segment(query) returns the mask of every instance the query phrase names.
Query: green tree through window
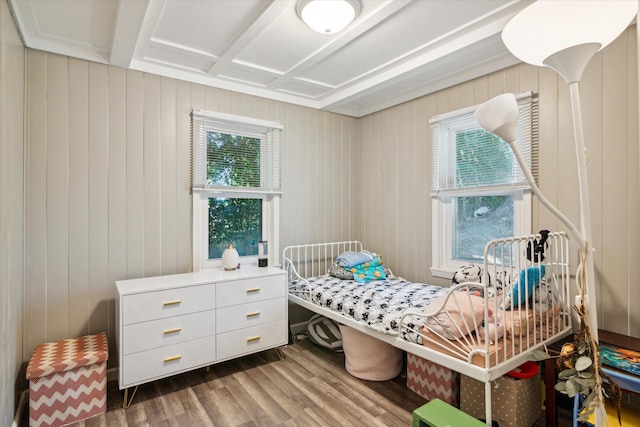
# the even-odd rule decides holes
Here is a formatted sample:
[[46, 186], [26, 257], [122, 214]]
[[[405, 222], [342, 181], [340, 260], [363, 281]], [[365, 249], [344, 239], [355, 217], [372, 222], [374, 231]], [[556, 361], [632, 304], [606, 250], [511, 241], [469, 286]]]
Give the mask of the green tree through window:
[[[209, 199], [208, 228], [209, 240], [208, 245], [209, 259], [220, 258], [224, 250], [229, 244], [233, 244], [240, 256], [257, 255], [258, 241], [262, 240], [262, 199], [256, 198], [235, 198], [213, 197]], [[256, 188], [260, 186], [260, 151], [261, 143], [260, 138], [215, 132], [207, 132], [207, 182], [211, 185], [234, 187], [243, 187]]]
[[209, 259], [220, 258], [228, 244], [233, 244], [240, 256], [257, 255], [258, 242], [262, 239], [262, 199], [231, 198], [209, 198]]
[[214, 132], [207, 132], [207, 174], [208, 184], [224, 186], [241, 187], [252, 187], [256, 188], [260, 186], [260, 138]]
[[269, 241], [270, 258], [274, 264], [278, 264], [280, 212], [279, 208], [282, 191], [280, 149], [283, 126], [277, 122], [219, 112], [194, 109], [191, 115], [192, 166], [191, 181], [193, 208], [193, 237], [192, 248], [194, 271], [220, 267], [222, 253], [231, 244], [238, 250], [243, 265], [253, 265], [257, 260], [259, 241]]

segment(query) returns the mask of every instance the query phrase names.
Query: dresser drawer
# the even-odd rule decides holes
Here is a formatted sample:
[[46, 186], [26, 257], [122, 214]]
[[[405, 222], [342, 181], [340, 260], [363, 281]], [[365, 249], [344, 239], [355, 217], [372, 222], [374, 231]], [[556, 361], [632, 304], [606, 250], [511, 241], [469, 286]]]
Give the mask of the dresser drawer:
[[121, 389], [152, 380], [213, 363], [215, 359], [215, 336], [174, 345], [168, 346], [124, 356], [120, 369], [125, 370], [121, 375], [122, 380]]
[[236, 306], [232, 306], [221, 308], [216, 310], [216, 328], [217, 333], [222, 333], [230, 331], [274, 322], [285, 319], [286, 302], [286, 298], [278, 298]]
[[278, 346], [287, 344], [288, 337], [286, 320], [224, 333], [217, 336], [216, 347], [217, 360], [219, 361], [243, 355]]
[[215, 305], [215, 284], [207, 284], [205, 285], [189, 286], [153, 292], [149, 292], [129, 295], [125, 295], [122, 299], [122, 303], [123, 325], [164, 318], [183, 315], [213, 308]]
[[275, 276], [269, 276], [218, 283], [216, 291], [217, 295], [216, 302], [216, 307], [224, 307], [232, 305], [237, 305], [285, 296], [286, 284], [284, 275], [277, 275]]
[[215, 310], [210, 310], [185, 315], [132, 324], [123, 327], [123, 354], [125, 355], [169, 345], [171, 345], [215, 335]]

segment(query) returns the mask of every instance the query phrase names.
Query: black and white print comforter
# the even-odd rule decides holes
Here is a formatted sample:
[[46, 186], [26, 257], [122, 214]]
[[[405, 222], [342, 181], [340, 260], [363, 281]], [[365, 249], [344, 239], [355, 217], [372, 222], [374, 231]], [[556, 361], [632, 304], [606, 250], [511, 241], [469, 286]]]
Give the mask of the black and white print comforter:
[[[398, 335], [400, 321], [407, 310], [421, 312], [435, 299], [447, 293], [449, 288], [410, 282], [397, 277], [365, 283], [360, 283], [350, 280], [344, 280], [329, 275], [323, 276], [308, 278], [309, 288], [304, 280], [297, 280], [290, 285], [289, 292], [306, 299], [309, 294], [313, 303], [340, 313], [345, 316], [356, 320], [364, 325], [377, 331], [393, 335]], [[421, 344], [421, 339], [419, 335], [403, 329], [402, 339]], [[417, 318], [409, 317], [405, 320], [409, 330], [413, 330]]]

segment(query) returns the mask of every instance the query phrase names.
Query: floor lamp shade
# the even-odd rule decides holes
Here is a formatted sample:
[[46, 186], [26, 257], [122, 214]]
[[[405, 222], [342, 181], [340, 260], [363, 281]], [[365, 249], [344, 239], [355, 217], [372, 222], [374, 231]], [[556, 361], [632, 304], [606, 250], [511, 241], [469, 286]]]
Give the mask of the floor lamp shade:
[[638, 3], [633, 1], [589, 0], [539, 0], [524, 9], [511, 19], [502, 32], [502, 38], [505, 45], [513, 55], [524, 62], [542, 67], [550, 56], [565, 49], [594, 42], [598, 45], [596, 51], [605, 47], [621, 34], [633, 20], [638, 10]]
[[483, 104], [476, 109], [475, 116], [479, 124], [487, 131], [498, 136], [506, 142], [510, 144], [516, 139], [516, 128], [518, 117], [518, 105], [515, 97], [511, 92], [498, 96]]

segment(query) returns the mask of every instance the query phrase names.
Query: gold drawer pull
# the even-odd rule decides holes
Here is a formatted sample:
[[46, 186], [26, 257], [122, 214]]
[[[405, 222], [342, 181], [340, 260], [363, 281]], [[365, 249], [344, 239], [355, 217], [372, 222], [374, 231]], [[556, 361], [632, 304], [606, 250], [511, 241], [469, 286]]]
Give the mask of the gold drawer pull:
[[182, 330], [182, 328], [180, 327], [175, 327], [177, 328], [168, 329], [163, 331], [164, 334], [168, 334], [178, 332]]
[[181, 359], [182, 356], [180, 355], [175, 355], [177, 356], [173, 356], [165, 358], [164, 359], [164, 363], [169, 362]]
[[259, 286], [258, 288], [250, 288], [246, 290], [246, 293], [251, 293], [260, 291], [260, 290]]
[[252, 317], [259, 316], [260, 314], [260, 312], [258, 311], [254, 312], [248, 313], [247, 312], [246, 317]]
[[182, 302], [179, 298], [178, 300], [168, 301], [164, 302], [163, 305], [164, 306], [174, 305], [179, 304]]
[[250, 342], [259, 340], [262, 337], [258, 336], [255, 336], [247, 338], [247, 342]]

